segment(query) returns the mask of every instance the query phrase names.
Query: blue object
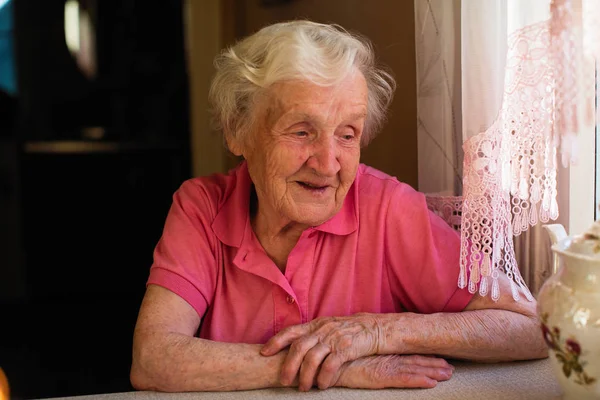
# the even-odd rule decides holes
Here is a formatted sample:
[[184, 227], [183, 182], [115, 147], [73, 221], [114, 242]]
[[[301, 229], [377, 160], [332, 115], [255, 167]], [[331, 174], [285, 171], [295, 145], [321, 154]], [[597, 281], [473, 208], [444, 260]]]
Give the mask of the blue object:
[[17, 87], [15, 71], [15, 60], [13, 44], [13, 11], [12, 0], [0, 0], [0, 89], [12, 95], [17, 95]]

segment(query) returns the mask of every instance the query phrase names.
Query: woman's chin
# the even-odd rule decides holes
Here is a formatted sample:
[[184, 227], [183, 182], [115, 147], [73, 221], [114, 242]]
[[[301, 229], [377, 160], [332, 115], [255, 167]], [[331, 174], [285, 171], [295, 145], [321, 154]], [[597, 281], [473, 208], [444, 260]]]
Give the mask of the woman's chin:
[[304, 207], [298, 207], [295, 218], [293, 218], [296, 222], [303, 225], [312, 226], [316, 226], [320, 225], [324, 223], [330, 219], [336, 214], [337, 210], [332, 209], [328, 211], [326, 206], [320, 205]]

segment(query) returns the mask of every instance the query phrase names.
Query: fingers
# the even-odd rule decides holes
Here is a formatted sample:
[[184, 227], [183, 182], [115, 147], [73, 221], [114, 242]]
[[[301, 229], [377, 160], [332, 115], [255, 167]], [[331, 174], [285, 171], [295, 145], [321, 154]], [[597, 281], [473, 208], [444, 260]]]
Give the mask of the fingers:
[[441, 381], [445, 381], [450, 379], [454, 368], [448, 364], [445, 360], [431, 357], [419, 356], [387, 356], [387, 357], [379, 359], [380, 363], [377, 371], [377, 375], [390, 377], [392, 380], [397, 381], [400, 387], [415, 387], [411, 385], [417, 385], [416, 387], [430, 387], [432, 381], [435, 383]]
[[288, 327], [272, 337], [261, 349], [261, 355], [266, 356], [271, 356], [288, 347], [289, 349], [281, 369], [280, 378], [280, 383], [285, 386], [290, 386], [297, 376], [301, 390], [309, 390], [316, 382], [321, 389], [335, 385], [341, 373], [341, 369], [345, 362], [374, 354], [378, 348], [376, 336], [373, 332], [373, 320], [368, 314], [350, 317], [342, 318], [329, 317], [319, 318], [305, 324]]
[[405, 388], [432, 388], [437, 385], [437, 381], [428, 377], [424, 375], [412, 374], [404, 373], [397, 377], [389, 377], [387, 383], [382, 381], [383, 385], [382, 388], [386, 387]]
[[271, 356], [277, 353], [285, 348], [290, 345], [293, 341], [302, 336], [309, 333], [309, 328], [306, 323], [302, 325], [297, 325], [286, 328], [282, 330], [277, 334], [267, 341], [261, 350], [261, 354], [264, 356]]
[[[317, 338], [313, 336], [306, 336], [298, 339], [292, 343], [289, 350], [281, 370], [280, 381], [282, 385], [290, 385], [293, 381], [300, 369], [306, 354], [319, 343]], [[322, 349], [320, 346], [319, 350], [314, 357], [319, 354]]]
[[403, 364], [413, 364], [422, 366], [426, 367], [441, 368], [449, 368], [453, 370], [455, 368], [448, 363], [445, 359], [431, 356], [412, 355], [408, 356], [403, 356]]
[[315, 381], [315, 377], [323, 360], [330, 354], [330, 347], [321, 343], [319, 343], [311, 349], [306, 355], [300, 367], [299, 384], [299, 391], [307, 391], [311, 389]]
[[446, 380], [447, 375], [439, 376], [433, 371], [427, 371], [428, 367], [422, 367], [410, 364], [404, 364], [402, 360], [403, 356], [375, 356], [364, 358], [345, 364], [343, 372], [334, 385], [355, 388], [373, 389], [394, 388], [430, 388], [435, 387], [438, 381], [433, 376], [437, 376]]
[[428, 377], [437, 381], [445, 381], [451, 378], [454, 368], [443, 359], [439, 358], [415, 355], [410, 356], [388, 356], [384, 358], [387, 372], [395, 373], [414, 374]]
[[[372, 359], [377, 361], [377, 375], [383, 379], [382, 382], [388, 382], [394, 387], [434, 387], [436, 382], [449, 380], [452, 376], [454, 369], [445, 359], [429, 356], [412, 355], [410, 356], [382, 356]], [[317, 384], [320, 389], [325, 389], [335, 385], [340, 369], [345, 362], [349, 360], [341, 353], [331, 353], [324, 361], [317, 378]]]
[[407, 374], [423, 376], [432, 379], [436, 381], [445, 381], [449, 380], [452, 376], [453, 371], [449, 368], [428, 367], [424, 367], [416, 365], [406, 365], [402, 368], [399, 368], [397, 372], [403, 374]]
[[356, 388], [374, 389], [391, 388], [431, 388], [436, 386], [437, 382], [448, 380], [452, 375], [452, 366], [445, 367], [437, 361], [434, 362], [435, 366], [424, 366], [416, 363], [421, 362], [426, 364], [431, 362], [430, 357], [419, 357], [395, 355], [388, 356], [373, 356], [363, 358], [344, 364], [341, 375], [335, 380], [334, 385]]
[[346, 360], [340, 353], [332, 353], [326, 358], [321, 367], [319, 374], [317, 378], [317, 384], [320, 389], [326, 389], [334, 385], [336, 378], [339, 374], [340, 369]]

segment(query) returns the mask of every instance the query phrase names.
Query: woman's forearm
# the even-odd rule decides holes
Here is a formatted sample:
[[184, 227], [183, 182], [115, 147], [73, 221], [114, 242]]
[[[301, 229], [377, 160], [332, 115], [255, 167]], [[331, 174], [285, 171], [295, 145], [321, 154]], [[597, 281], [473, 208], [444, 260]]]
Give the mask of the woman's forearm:
[[382, 319], [386, 337], [384, 347], [380, 353], [395, 354], [433, 354], [445, 357], [483, 362], [493, 362], [532, 359], [547, 357], [547, 348], [540, 333], [535, 318], [505, 310], [486, 309], [486, 310], [465, 311], [460, 313], [415, 314], [411, 313], [395, 314], [386, 314]]
[[176, 333], [146, 334], [138, 332], [134, 345], [131, 378], [132, 385], [139, 390], [152, 390], [170, 392], [197, 391], [221, 391], [254, 389], [279, 386], [279, 373], [287, 352], [282, 352], [270, 357], [265, 357], [259, 354], [262, 345], [224, 343], [191, 337]]

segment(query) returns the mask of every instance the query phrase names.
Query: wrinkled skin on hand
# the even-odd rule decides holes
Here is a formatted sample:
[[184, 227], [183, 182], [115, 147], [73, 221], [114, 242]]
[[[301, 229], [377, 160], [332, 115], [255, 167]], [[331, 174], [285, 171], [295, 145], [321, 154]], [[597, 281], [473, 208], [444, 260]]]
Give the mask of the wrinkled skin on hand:
[[343, 387], [369, 389], [396, 388], [431, 388], [436, 386], [437, 382], [445, 381], [451, 378], [454, 368], [443, 359], [434, 357], [413, 355], [409, 356], [395, 355], [388, 355], [384, 356], [371, 356], [352, 361], [343, 365], [339, 372], [339, 376], [336, 377], [334, 386]]
[[269, 356], [273, 355], [289, 346], [289, 350], [281, 371], [280, 381], [282, 385], [290, 385], [299, 374], [299, 390], [309, 390], [315, 381], [320, 389], [324, 389], [334, 385], [344, 363], [364, 357], [378, 354], [385, 344], [385, 333], [376, 314], [361, 313], [346, 317], [326, 317], [318, 318], [308, 323], [289, 327], [283, 330], [273, 337], [266, 343], [261, 351], [262, 355]]

